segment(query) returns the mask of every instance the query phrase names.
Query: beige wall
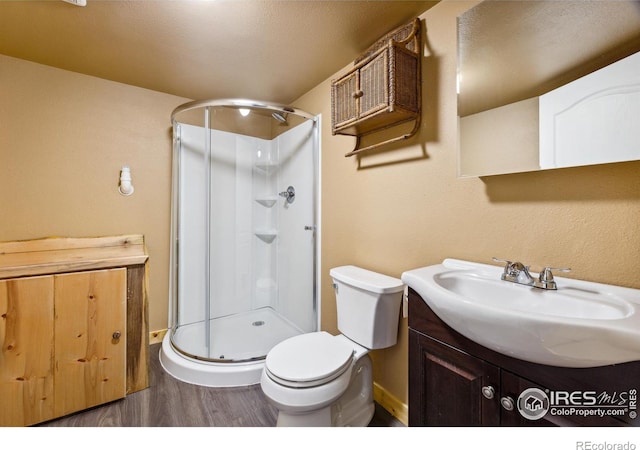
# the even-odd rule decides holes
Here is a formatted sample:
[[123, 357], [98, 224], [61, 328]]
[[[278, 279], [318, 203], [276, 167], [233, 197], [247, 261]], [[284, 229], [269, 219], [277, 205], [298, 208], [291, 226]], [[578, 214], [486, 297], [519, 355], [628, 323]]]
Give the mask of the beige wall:
[[[456, 179], [456, 16], [471, 4], [457, 1], [442, 3], [425, 13], [427, 44], [423, 65], [423, 126], [417, 137], [384, 151], [357, 159], [342, 156], [353, 148], [353, 138], [330, 135], [330, 80], [325, 81], [295, 103], [298, 108], [323, 115], [322, 150], [322, 273], [322, 323], [325, 330], [336, 332], [335, 304], [328, 274], [330, 267], [351, 263], [398, 277], [405, 270], [440, 262], [445, 256], [489, 263], [491, 256], [517, 259], [534, 265], [549, 264], [573, 267], [573, 277], [640, 288], [640, 278], [637, 274], [640, 251], [640, 162], [480, 178]], [[53, 235], [80, 236], [144, 233], [150, 257], [150, 329], [161, 329], [167, 326], [170, 172], [170, 111], [184, 99], [0, 56], [0, 240], [27, 239]], [[374, 353], [375, 381], [403, 402], [407, 402], [407, 322], [403, 319], [398, 346]], [[122, 197], [115, 191], [121, 165], [130, 164], [136, 191], [132, 197]]]
[[[423, 62], [423, 126], [419, 136], [392, 150], [356, 159], [342, 156], [352, 149], [354, 138], [330, 135], [330, 84], [328, 80], [297, 101], [295, 106], [323, 116], [322, 151], [322, 323], [325, 330], [336, 332], [335, 303], [328, 274], [330, 267], [353, 264], [399, 277], [404, 270], [438, 263], [448, 256], [491, 264], [491, 256], [520, 260], [533, 266], [547, 264], [573, 267], [572, 277], [639, 288], [640, 226], [640, 162], [466, 179], [456, 179], [456, 16], [474, 3], [456, 1], [439, 4], [424, 14], [428, 46]], [[403, 403], [407, 401], [407, 319], [402, 322], [399, 344], [391, 349], [374, 352], [375, 380]]]
[[[168, 268], [170, 216], [171, 140], [170, 112], [186, 99], [108, 81], [0, 55], [0, 241], [29, 239], [53, 236], [69, 236], [80, 237], [139, 233], [144, 234], [149, 255], [149, 310], [151, 331], [167, 327]], [[124, 165], [130, 165], [135, 191], [131, 197], [121, 196], [117, 190], [120, 169]]]

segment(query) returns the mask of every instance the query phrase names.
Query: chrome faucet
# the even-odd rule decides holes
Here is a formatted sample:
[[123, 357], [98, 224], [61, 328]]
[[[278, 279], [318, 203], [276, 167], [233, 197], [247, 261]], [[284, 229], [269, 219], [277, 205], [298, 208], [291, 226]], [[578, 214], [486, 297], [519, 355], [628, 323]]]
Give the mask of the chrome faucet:
[[544, 267], [540, 273], [538, 279], [534, 279], [529, 272], [529, 266], [525, 266], [519, 262], [512, 262], [508, 260], [500, 259], [493, 257], [492, 260], [496, 262], [501, 262], [505, 264], [504, 270], [501, 276], [502, 280], [530, 286], [541, 289], [550, 290], [556, 290], [557, 286], [553, 276], [552, 270], [563, 272], [568, 272], [572, 270], [569, 268], [564, 268]]
[[508, 260], [500, 259], [493, 257], [493, 261], [505, 263], [504, 271], [501, 276], [502, 280], [525, 285], [534, 285], [534, 279], [529, 272], [529, 267], [519, 262], [513, 262]]

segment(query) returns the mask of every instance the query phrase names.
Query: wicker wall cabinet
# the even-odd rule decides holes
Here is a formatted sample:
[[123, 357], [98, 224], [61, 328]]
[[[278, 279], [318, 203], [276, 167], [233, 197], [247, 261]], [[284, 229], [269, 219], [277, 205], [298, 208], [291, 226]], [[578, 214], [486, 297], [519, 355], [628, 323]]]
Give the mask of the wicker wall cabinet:
[[[349, 156], [393, 142], [411, 137], [418, 131], [420, 123], [421, 93], [420, 89], [421, 67], [421, 24], [419, 18], [392, 31], [379, 40], [357, 59], [354, 62], [354, 67], [347, 74], [332, 82], [331, 89], [332, 117], [332, 134], [357, 136], [355, 149], [344, 156]], [[413, 130], [409, 133], [364, 147], [360, 147], [360, 137], [372, 133], [413, 120], [416, 122]]]

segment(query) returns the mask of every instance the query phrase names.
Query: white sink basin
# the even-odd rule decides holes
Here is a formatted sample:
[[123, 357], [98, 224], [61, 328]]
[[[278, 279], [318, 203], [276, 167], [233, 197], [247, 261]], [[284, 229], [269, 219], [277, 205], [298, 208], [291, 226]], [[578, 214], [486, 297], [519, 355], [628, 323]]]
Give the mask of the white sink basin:
[[466, 337], [488, 348], [506, 355], [532, 362], [562, 367], [593, 367], [640, 360], [640, 290], [565, 278], [555, 277], [558, 290], [544, 290], [500, 280], [502, 267], [451, 259], [445, 259], [442, 264], [412, 270], [402, 273], [402, 281], [417, 292], [434, 312], [449, 326]]

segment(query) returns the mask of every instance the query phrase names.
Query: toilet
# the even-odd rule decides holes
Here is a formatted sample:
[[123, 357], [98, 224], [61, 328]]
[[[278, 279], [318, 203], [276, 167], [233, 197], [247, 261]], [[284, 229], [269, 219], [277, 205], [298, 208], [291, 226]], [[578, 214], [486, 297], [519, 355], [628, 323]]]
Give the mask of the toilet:
[[354, 266], [342, 266], [330, 270], [336, 296], [338, 327], [341, 334], [335, 336], [323, 331], [304, 334], [290, 338], [273, 347], [266, 357], [260, 383], [265, 396], [278, 410], [277, 426], [367, 426], [374, 414], [372, 364], [368, 351], [393, 346], [397, 341], [399, 314], [404, 287], [401, 280]]

